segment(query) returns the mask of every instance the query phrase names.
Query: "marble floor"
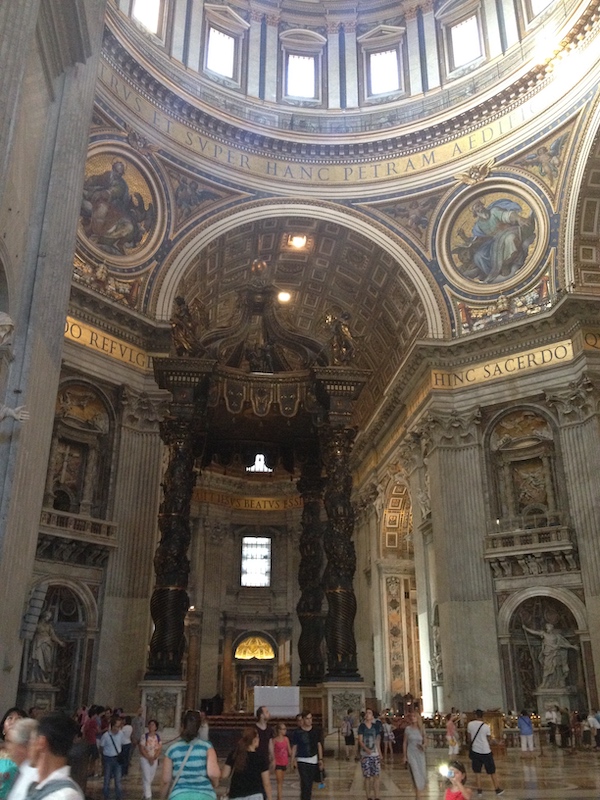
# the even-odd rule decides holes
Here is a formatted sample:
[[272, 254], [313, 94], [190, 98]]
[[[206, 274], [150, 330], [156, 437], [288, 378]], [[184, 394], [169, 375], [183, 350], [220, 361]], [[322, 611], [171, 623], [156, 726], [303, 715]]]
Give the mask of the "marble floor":
[[[505, 790], [503, 797], [512, 800], [587, 800], [600, 798], [600, 752], [589, 751], [573, 752], [545, 746], [543, 753], [537, 752], [533, 758], [524, 759], [517, 750], [509, 750], [507, 754], [496, 759], [499, 782]], [[331, 756], [326, 761], [327, 780], [325, 789], [314, 787], [313, 800], [345, 800], [349, 798], [365, 799], [360, 764]], [[400, 756], [395, 756], [393, 762], [382, 766], [380, 798], [412, 798], [414, 794], [408, 772], [403, 768]], [[422, 798], [443, 798], [445, 782], [439, 778], [438, 766], [445, 761], [443, 749], [428, 749], [427, 754], [429, 782]], [[123, 782], [123, 800], [142, 800], [139, 759], [135, 755], [130, 774]], [[299, 800], [299, 782], [296, 772], [288, 771], [285, 778], [283, 800]], [[88, 783], [86, 796], [95, 800], [102, 800], [102, 779], [91, 779]], [[483, 800], [496, 797], [490, 780], [484, 773], [482, 777]], [[158, 774], [154, 785], [153, 800], [158, 798]], [[469, 785], [474, 786], [473, 777], [468, 763]], [[337, 754], [337, 742], [327, 742]], [[273, 781], [273, 800], [277, 797]], [[220, 787], [219, 794], [226, 790]], [[111, 786], [111, 800], [114, 795]]]

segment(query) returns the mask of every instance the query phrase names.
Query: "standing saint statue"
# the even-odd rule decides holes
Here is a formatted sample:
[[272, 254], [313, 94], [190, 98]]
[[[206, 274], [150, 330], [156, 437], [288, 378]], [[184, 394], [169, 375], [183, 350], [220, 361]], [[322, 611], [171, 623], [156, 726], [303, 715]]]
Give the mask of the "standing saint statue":
[[573, 645], [565, 638], [556, 632], [552, 624], [547, 623], [541, 631], [530, 629], [523, 625], [524, 630], [543, 639], [539, 659], [542, 666], [542, 681], [539, 688], [564, 688], [569, 673], [568, 658], [568, 649], [577, 650], [577, 646]]
[[52, 678], [55, 644], [65, 648], [66, 643], [58, 637], [51, 622], [53, 612], [47, 611], [42, 614], [32, 641], [30, 656], [30, 675], [32, 681], [42, 683], [50, 683]]

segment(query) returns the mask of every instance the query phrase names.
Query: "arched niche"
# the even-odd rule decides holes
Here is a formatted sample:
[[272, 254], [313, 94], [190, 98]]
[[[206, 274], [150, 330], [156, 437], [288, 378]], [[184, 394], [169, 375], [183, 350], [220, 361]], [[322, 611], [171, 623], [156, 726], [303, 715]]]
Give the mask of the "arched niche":
[[271, 686], [277, 684], [277, 658], [278, 650], [277, 643], [267, 631], [245, 631], [237, 636], [232, 645], [236, 690], [236, 707], [251, 713], [254, 711], [254, 690], [256, 686]]
[[106, 517], [115, 422], [115, 415], [111, 402], [98, 387], [83, 379], [72, 379], [61, 384], [58, 390], [55, 413], [55, 422], [44, 497], [44, 507], [67, 513], [102, 518]]
[[555, 431], [551, 419], [540, 410], [531, 406], [506, 410], [491, 423], [487, 437], [487, 449], [493, 490], [493, 512], [503, 527], [513, 528], [542, 527], [561, 524], [564, 505], [560, 491], [560, 482], [557, 478]]
[[548, 707], [556, 705], [573, 709], [587, 708], [590, 702], [584, 664], [587, 633], [584, 620], [585, 612], [579, 600], [567, 590], [531, 589], [515, 594], [500, 612], [499, 625], [507, 702], [511, 709], [534, 708], [542, 715]]
[[91, 669], [94, 658], [95, 640], [98, 629], [98, 609], [96, 600], [89, 588], [79, 581], [67, 578], [56, 580], [44, 576], [33, 586], [23, 624], [22, 635], [25, 641], [18, 700], [26, 707], [37, 705], [47, 710], [54, 708], [71, 710], [87, 700], [91, 691]]

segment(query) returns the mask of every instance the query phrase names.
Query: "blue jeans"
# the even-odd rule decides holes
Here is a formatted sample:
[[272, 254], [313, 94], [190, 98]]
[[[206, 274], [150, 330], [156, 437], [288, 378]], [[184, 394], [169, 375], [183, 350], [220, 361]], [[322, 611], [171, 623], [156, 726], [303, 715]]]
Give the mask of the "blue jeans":
[[115, 790], [115, 800], [122, 800], [121, 780], [122, 776], [122, 769], [120, 764], [119, 764], [116, 756], [104, 756], [103, 759], [104, 773], [103, 794], [104, 800], [109, 800], [110, 786], [111, 779], [114, 778]]

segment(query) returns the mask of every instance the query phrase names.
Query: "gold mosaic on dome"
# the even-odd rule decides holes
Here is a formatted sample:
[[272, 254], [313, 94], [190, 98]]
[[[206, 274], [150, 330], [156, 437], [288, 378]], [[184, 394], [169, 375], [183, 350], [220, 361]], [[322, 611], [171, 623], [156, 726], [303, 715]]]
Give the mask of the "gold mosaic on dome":
[[152, 186], [150, 178], [139, 165], [122, 152], [115, 150], [105, 150], [89, 156], [86, 166], [83, 194], [80, 212], [79, 236], [82, 243], [95, 255], [124, 266], [142, 260], [156, 242], [158, 200], [156, 188]]
[[543, 144], [539, 144], [532, 150], [514, 162], [541, 178], [545, 184], [553, 188], [555, 187], [559, 177], [569, 137], [569, 131], [548, 139]]
[[271, 660], [275, 658], [275, 653], [270, 643], [262, 637], [256, 636], [252, 636], [242, 641], [235, 650], [235, 659], [246, 660], [254, 659], [263, 660]]
[[523, 187], [516, 188], [513, 184], [469, 188], [443, 221], [437, 239], [440, 265], [452, 283], [469, 292], [496, 294], [518, 284], [540, 266], [548, 238], [548, 225], [546, 213], [540, 201]]

